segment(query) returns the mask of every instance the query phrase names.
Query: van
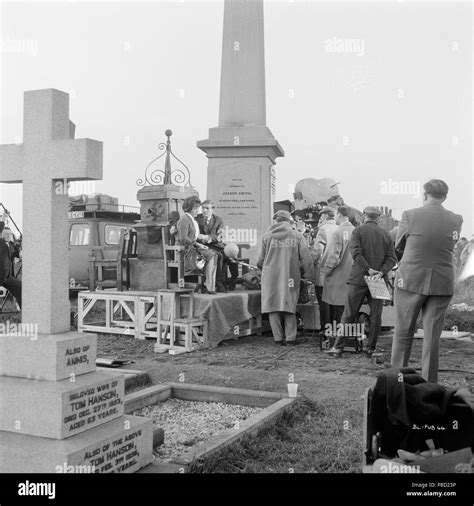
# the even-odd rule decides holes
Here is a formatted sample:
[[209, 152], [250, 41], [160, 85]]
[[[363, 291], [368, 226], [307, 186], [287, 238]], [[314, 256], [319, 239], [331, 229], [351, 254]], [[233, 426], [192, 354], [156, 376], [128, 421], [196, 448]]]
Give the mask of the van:
[[69, 286], [71, 292], [87, 289], [92, 290], [99, 288], [116, 288], [117, 272], [116, 263], [120, 239], [122, 231], [132, 226], [140, 219], [139, 208], [130, 206], [119, 206], [116, 202], [111, 205], [102, 203], [82, 203], [78, 204], [72, 204], [68, 213], [69, 225]]

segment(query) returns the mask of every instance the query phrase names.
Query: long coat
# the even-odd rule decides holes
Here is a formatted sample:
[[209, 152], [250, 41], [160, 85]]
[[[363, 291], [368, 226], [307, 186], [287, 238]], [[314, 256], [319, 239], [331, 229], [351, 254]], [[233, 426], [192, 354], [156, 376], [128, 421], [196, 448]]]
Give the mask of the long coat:
[[440, 204], [428, 203], [421, 207], [409, 210], [403, 212], [397, 235], [395, 247], [397, 255], [401, 259], [396, 275], [395, 286], [400, 289], [415, 293], [427, 295], [452, 295], [454, 291], [454, 272], [452, 252], [460, 232], [463, 221], [462, 216], [447, 210]]
[[350, 238], [355, 227], [348, 221], [339, 226], [333, 235], [331, 243], [329, 246], [327, 257], [325, 264], [325, 279], [322, 297], [323, 301], [331, 305], [337, 305], [342, 306], [346, 304], [349, 287], [347, 283], [353, 264], [353, 260], [349, 248]]
[[314, 275], [313, 280], [316, 286], [324, 286], [324, 267], [327, 256], [328, 248], [332, 240], [333, 235], [338, 227], [334, 220], [327, 220], [327, 221], [319, 227], [313, 246], [310, 252], [312, 256], [314, 264]]
[[263, 236], [262, 242], [257, 261], [257, 266], [262, 269], [262, 277], [261, 281], [262, 291], [262, 313], [280, 312], [296, 313], [296, 308], [299, 295], [301, 277], [300, 272], [300, 262], [307, 278], [314, 276], [313, 269], [313, 261], [302, 234], [293, 230], [289, 222], [285, 221], [272, 225]]

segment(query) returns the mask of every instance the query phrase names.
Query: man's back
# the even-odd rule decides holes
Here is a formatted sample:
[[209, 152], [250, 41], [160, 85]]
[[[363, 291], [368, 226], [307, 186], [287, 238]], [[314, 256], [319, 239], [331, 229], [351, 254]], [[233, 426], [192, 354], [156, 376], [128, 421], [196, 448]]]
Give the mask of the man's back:
[[385, 274], [391, 269], [396, 262], [396, 259], [392, 241], [388, 232], [381, 227], [374, 221], [370, 220], [355, 228], [352, 234], [350, 244], [350, 249], [354, 262], [351, 273], [348, 280], [349, 284], [365, 285], [364, 276], [368, 274], [369, 267], [377, 271], [381, 271]]
[[396, 286], [402, 290], [427, 295], [452, 295], [454, 291], [453, 249], [459, 236], [463, 220], [462, 216], [447, 210], [440, 204], [430, 203], [418, 208], [412, 209], [404, 212], [400, 224], [395, 246], [398, 258], [401, 259], [396, 278]]

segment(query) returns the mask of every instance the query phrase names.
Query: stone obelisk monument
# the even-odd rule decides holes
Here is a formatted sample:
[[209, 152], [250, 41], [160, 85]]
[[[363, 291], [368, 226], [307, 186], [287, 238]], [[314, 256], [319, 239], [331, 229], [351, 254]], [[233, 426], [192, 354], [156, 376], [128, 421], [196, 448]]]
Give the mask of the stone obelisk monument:
[[256, 258], [262, 235], [271, 223], [273, 198], [275, 189], [275, 178], [273, 166], [277, 157], [285, 156], [283, 150], [266, 125], [264, 34], [263, 0], [225, 0], [219, 116], [219, 126], [209, 129], [209, 139], [197, 142], [197, 146], [206, 153], [208, 161], [207, 198], [212, 199], [216, 205], [216, 214], [224, 218], [224, 240], [228, 242], [251, 243], [251, 249], [244, 252], [253, 262]]

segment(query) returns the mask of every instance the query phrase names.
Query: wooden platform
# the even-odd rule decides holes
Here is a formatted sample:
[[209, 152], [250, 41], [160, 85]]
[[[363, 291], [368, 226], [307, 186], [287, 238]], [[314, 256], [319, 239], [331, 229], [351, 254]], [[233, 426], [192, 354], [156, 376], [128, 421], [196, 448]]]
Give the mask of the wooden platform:
[[[110, 334], [132, 335], [137, 339], [157, 339], [157, 346], [165, 344], [166, 349], [160, 349], [166, 351], [172, 350], [174, 338], [170, 341], [170, 327], [181, 327], [183, 339], [189, 341], [187, 346], [178, 345], [171, 354], [203, 348], [211, 348], [216, 346], [222, 341], [261, 333], [269, 329], [269, 325], [262, 322], [261, 307], [261, 291], [251, 291], [237, 290], [233, 292], [211, 295], [192, 293], [188, 290], [183, 290], [177, 300], [174, 294], [180, 290], [161, 290], [156, 292], [120, 291], [82, 291], [78, 296], [78, 331]], [[196, 320], [205, 321], [205, 336], [201, 327], [197, 328]], [[173, 313], [173, 319], [176, 323], [170, 325], [169, 314]], [[162, 307], [162, 315], [158, 315], [158, 305]], [[167, 332], [167, 341], [163, 337], [163, 332]]]

